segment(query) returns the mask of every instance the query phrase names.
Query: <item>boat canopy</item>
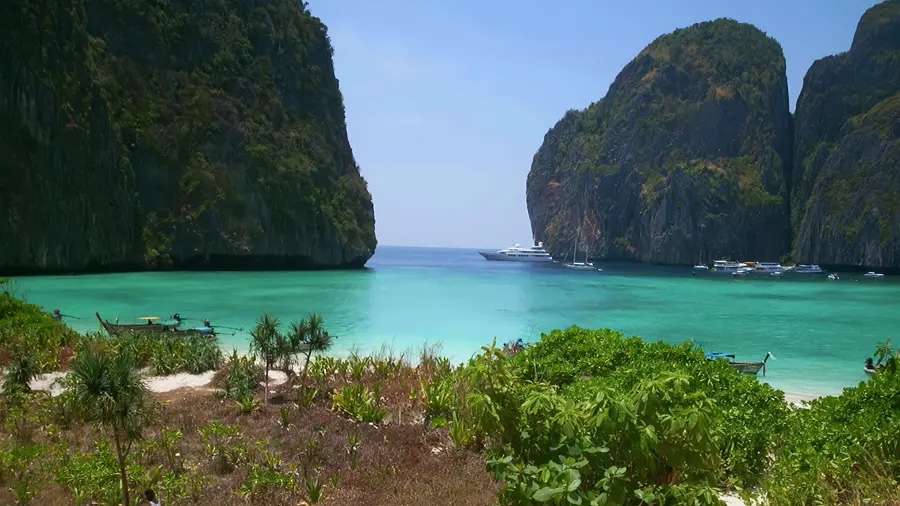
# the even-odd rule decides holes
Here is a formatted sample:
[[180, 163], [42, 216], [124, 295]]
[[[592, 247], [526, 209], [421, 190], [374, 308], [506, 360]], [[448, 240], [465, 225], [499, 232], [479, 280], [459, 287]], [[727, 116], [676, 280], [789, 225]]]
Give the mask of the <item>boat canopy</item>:
[[720, 352], [706, 352], [705, 354], [708, 359], [721, 358], [728, 358], [735, 359], [735, 354]]

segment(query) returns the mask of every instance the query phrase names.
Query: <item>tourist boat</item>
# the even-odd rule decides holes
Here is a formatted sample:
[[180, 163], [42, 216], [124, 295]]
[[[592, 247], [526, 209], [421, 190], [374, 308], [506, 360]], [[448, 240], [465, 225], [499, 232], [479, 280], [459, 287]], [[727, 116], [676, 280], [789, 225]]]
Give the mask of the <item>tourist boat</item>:
[[878, 273], [871, 271], [870, 271], [866, 273], [865, 272], [864, 277], [884, 277], [884, 274], [882, 273]]
[[838, 274], [836, 273], [832, 273], [828, 275], [828, 279], [831, 280], [838, 280], [840, 279]]
[[545, 251], [541, 242], [527, 248], [522, 248], [518, 243], [512, 247], [503, 249], [496, 251], [480, 251], [479, 254], [487, 260], [522, 262], [552, 262], [553, 260], [550, 254]]
[[774, 358], [770, 352], [768, 352], [762, 361], [754, 362], [743, 362], [735, 361], [735, 354], [716, 352], [706, 352], [706, 356], [708, 360], [712, 360], [720, 358], [725, 358], [729, 359], [729, 365], [744, 374], [757, 375], [761, 369], [764, 376], [766, 363], [769, 358]]
[[142, 324], [127, 324], [111, 323], [103, 319], [95, 311], [95, 315], [103, 328], [111, 335], [118, 335], [122, 333], [129, 332], [162, 333], [172, 333], [185, 336], [198, 335], [208, 336], [214, 338], [216, 334], [214, 329], [209, 325], [208, 320], [204, 320], [204, 326], [202, 327], [183, 329], [179, 328], [180, 320], [173, 324], [154, 323], [160, 319], [154, 316], [148, 316], [137, 318], [146, 322]]
[[773, 276], [782, 276], [785, 270], [781, 264], [777, 262], [757, 262], [754, 267], [752, 273], [756, 275]]
[[715, 260], [711, 272], [719, 274], [730, 274], [734, 273], [740, 269], [749, 267], [746, 263], [732, 261], [726, 260]]
[[813, 264], [802, 264], [794, 266], [791, 272], [799, 274], [819, 274], [824, 272], [819, 265]]

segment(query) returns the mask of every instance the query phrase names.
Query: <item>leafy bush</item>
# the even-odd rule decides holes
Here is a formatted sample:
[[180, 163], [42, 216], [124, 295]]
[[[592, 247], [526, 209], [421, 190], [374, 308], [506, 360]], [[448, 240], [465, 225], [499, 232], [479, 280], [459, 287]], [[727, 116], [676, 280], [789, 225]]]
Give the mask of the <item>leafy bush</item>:
[[17, 298], [15, 288], [11, 281], [0, 279], [0, 365], [5, 364], [12, 356], [28, 354], [33, 361], [36, 372], [47, 372], [57, 369], [60, 365], [60, 354], [62, 349], [76, 347], [83, 337], [72, 329], [54, 319], [39, 307]]
[[377, 423], [381, 422], [388, 412], [381, 407], [380, 392], [380, 388], [377, 384], [370, 390], [366, 385], [358, 383], [344, 386], [332, 394], [332, 399], [334, 406], [342, 411], [349, 416], [363, 422], [368, 422]]
[[541, 341], [525, 348], [511, 359], [524, 381], [545, 382], [556, 386], [574, 397], [595, 387], [603, 387], [618, 391], [632, 391], [645, 379], [654, 377], [664, 371], [683, 374], [695, 379], [691, 383], [715, 404], [716, 417], [721, 418], [722, 431], [719, 444], [728, 478], [744, 486], [752, 486], [758, 483], [767, 464], [768, 455], [785, 428], [787, 409], [782, 393], [750, 376], [742, 375], [723, 361], [708, 361], [703, 353], [687, 342], [675, 345], [662, 342], [650, 343], [635, 337], [626, 338], [620, 333], [608, 329], [588, 330], [573, 327], [543, 335]]
[[217, 375], [218, 393], [225, 398], [240, 400], [252, 397], [254, 391], [258, 389], [263, 373], [262, 369], [251, 357], [238, 355], [234, 350], [223, 369]]
[[884, 370], [855, 387], [845, 389], [841, 396], [825, 397], [812, 401], [807, 409], [798, 409], [788, 416], [789, 435], [775, 450], [774, 464], [763, 485], [768, 501], [773, 506], [803, 504], [900, 504], [900, 374], [894, 370]]

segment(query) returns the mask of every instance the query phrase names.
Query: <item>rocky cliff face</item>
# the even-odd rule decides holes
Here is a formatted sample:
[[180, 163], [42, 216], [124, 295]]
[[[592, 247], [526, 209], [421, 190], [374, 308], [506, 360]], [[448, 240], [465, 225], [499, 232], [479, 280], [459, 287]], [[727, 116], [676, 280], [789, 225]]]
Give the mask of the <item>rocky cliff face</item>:
[[577, 238], [580, 256], [586, 246], [592, 258], [623, 259], [683, 265], [727, 255], [777, 260], [790, 246], [786, 174], [791, 152], [790, 121], [784, 59], [779, 44], [751, 25], [723, 19], [691, 26], [656, 39], [619, 73], [605, 97], [582, 111], [569, 111], [547, 134], [533, 161], [527, 184], [527, 203], [535, 238], [544, 241], [554, 256], [570, 254]]
[[0, 6], [0, 133], [0, 271], [57, 270], [63, 269], [82, 270], [109, 265], [127, 265], [134, 260], [137, 224], [134, 177], [109, 116], [109, 111], [88, 65], [89, 44], [83, 11], [74, 0], [52, 0], [42, 1], [10, 0]]
[[0, 77], [0, 115], [4, 120], [0, 205], [9, 217], [0, 227], [6, 248], [0, 254], [0, 271], [59, 269], [188, 267], [207, 268], [307, 268], [363, 266], [376, 247], [371, 197], [356, 165], [347, 136], [342, 99], [333, 70], [331, 47], [323, 24], [294, 0], [205, 0], [161, 3], [126, 0], [18, 0], [4, 4], [2, 24], [15, 35], [0, 42], [4, 67]]
[[796, 110], [796, 146], [792, 175], [792, 219], [795, 232], [794, 255], [798, 260], [834, 265], [877, 267], [900, 267], [900, 1], [893, 0], [878, 4], [867, 11], [859, 23], [849, 52], [817, 60], [807, 72]]

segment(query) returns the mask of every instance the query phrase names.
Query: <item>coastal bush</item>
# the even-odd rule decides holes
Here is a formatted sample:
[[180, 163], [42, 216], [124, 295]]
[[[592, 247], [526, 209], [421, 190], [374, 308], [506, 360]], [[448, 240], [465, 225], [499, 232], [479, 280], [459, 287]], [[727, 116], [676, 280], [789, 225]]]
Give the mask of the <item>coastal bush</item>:
[[643, 501], [670, 504], [689, 502], [696, 504], [719, 504], [714, 490], [722, 474], [720, 451], [721, 426], [718, 408], [689, 374], [661, 370], [635, 381], [633, 387], [622, 389], [569, 375], [579, 387], [568, 388], [548, 382], [528, 379], [521, 366], [529, 362], [511, 360], [493, 344], [448, 378], [456, 400], [450, 418], [450, 434], [455, 444], [486, 448], [490, 456], [487, 466], [503, 484], [499, 496], [502, 504], [545, 502], [552, 504], [639, 504]]
[[81, 342], [82, 336], [70, 328], [54, 319], [37, 305], [31, 304], [19, 298], [13, 283], [7, 280], [0, 279], [0, 365], [6, 365], [14, 355], [29, 355], [38, 373], [49, 372], [60, 367], [63, 350], [73, 348]]
[[262, 379], [263, 372], [261, 368], [252, 357], [240, 355], [234, 350], [214, 381], [218, 386], [217, 394], [228, 399], [240, 400], [253, 397], [253, 392], [257, 390]]
[[774, 463], [764, 482], [764, 492], [771, 506], [806, 504], [865, 504], [884, 505], [900, 503], [900, 373], [893, 369], [884, 369], [855, 387], [845, 389], [840, 396], [823, 397], [810, 402], [807, 409], [797, 409], [788, 416], [789, 435], [774, 451]]
[[224, 361], [224, 356], [216, 341], [204, 336], [195, 335], [184, 337], [179, 335], [163, 333], [127, 332], [114, 336], [95, 333], [86, 335], [85, 346], [102, 347], [111, 351], [128, 353], [134, 358], [136, 366], [140, 368], [148, 368], [153, 375], [168, 375], [182, 372], [196, 374], [220, 368]]
[[758, 484], [768, 462], [768, 455], [784, 430], [787, 408], [782, 393], [750, 376], [740, 374], [723, 360], [708, 361], [703, 352], [688, 342], [676, 344], [646, 342], [636, 337], [625, 337], [620, 333], [608, 329], [590, 330], [574, 327], [542, 335], [541, 341], [528, 346], [511, 358], [523, 381], [545, 382], [560, 388], [563, 393], [576, 398], [591, 388], [606, 388], [618, 391], [634, 390], [645, 378], [651, 378], [664, 371], [683, 374], [693, 378], [692, 383], [715, 404], [716, 417], [721, 419], [720, 451], [726, 474], [723, 478], [740, 486], [753, 486]]

